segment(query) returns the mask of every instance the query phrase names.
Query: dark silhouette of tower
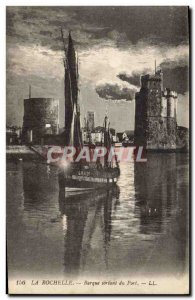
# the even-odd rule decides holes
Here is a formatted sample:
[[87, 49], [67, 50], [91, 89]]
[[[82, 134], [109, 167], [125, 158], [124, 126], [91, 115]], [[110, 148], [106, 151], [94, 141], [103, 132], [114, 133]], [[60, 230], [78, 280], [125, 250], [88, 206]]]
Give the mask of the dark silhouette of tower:
[[177, 110], [176, 112], [177, 102], [177, 94], [169, 89], [163, 89], [163, 74], [161, 70], [157, 71], [155, 66], [155, 75], [148, 75], [141, 76], [141, 87], [140, 92], [136, 93], [135, 123], [135, 142], [136, 146], [140, 145], [145, 147], [150, 150], [161, 150], [176, 149], [177, 124], [176, 119]]

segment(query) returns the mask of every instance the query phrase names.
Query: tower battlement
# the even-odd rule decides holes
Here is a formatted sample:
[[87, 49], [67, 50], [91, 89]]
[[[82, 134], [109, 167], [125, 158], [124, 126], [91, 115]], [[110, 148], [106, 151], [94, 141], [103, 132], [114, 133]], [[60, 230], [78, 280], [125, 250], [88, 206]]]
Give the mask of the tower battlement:
[[175, 91], [171, 91], [169, 88], [165, 88], [163, 92], [163, 96], [168, 97], [178, 98], [177, 97], [177, 93]]
[[157, 71], [156, 70], [155, 74], [150, 74], [142, 75], [141, 78], [141, 88], [156, 88], [156, 89], [158, 88], [163, 89], [163, 74], [161, 70]]

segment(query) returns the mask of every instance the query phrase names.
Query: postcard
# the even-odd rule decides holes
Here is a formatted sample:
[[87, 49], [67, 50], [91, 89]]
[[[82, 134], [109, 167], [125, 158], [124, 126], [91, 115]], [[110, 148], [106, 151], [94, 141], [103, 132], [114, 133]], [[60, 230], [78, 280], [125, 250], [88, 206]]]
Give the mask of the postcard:
[[6, 169], [7, 287], [7, 294], [122, 295], [190, 295], [190, 248], [189, 145], [190, 116], [189, 83], [189, 8], [184, 6], [6, 6], [6, 51], [7, 57], [6, 98]]

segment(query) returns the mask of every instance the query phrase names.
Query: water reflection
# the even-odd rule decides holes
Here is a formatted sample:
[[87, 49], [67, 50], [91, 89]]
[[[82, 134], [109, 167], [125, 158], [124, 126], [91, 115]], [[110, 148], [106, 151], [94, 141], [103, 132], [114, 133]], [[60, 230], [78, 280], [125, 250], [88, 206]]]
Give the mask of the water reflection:
[[20, 273], [42, 275], [76, 276], [109, 275], [120, 274], [130, 276], [153, 274], [180, 274], [186, 270], [187, 265], [186, 261], [188, 250], [188, 159], [186, 155], [172, 154], [150, 154], [147, 163], [137, 163], [121, 164], [121, 173], [118, 183], [118, 188], [114, 190], [97, 192], [71, 197], [63, 190], [59, 190], [57, 170], [42, 164], [25, 162], [17, 164], [7, 163], [7, 229], [9, 264], [9, 271], [11, 275]]
[[92, 238], [98, 226], [101, 228], [100, 235], [102, 235], [103, 247], [102, 249], [104, 264], [107, 265], [107, 249], [109, 245], [112, 226], [111, 219], [112, 221], [112, 208], [113, 200], [116, 203], [119, 196], [119, 188], [116, 186], [115, 188], [105, 191], [95, 191], [91, 193], [74, 197], [74, 196], [67, 196], [64, 189], [60, 189], [59, 194], [59, 208], [63, 219], [66, 220], [65, 249], [64, 258], [65, 274], [74, 276], [78, 276], [80, 271], [84, 269], [87, 262], [87, 257], [90, 250]]
[[155, 232], [160, 233], [163, 229], [164, 222], [167, 217], [170, 217], [172, 204], [176, 205], [177, 201], [177, 181], [176, 160], [176, 156], [171, 154], [163, 155], [159, 161], [158, 154], [154, 155], [148, 155], [148, 160], [147, 164], [141, 163], [135, 163], [135, 169], [134, 173], [135, 179], [135, 195], [136, 209], [135, 213], [139, 214], [140, 220], [140, 233], [148, 233]]
[[57, 178], [54, 177], [57, 176], [57, 170], [46, 165], [38, 163], [25, 163], [24, 162], [22, 171], [24, 199], [25, 199], [25, 207], [27, 211], [31, 208], [35, 208], [37, 210], [43, 205], [51, 199], [51, 195], [58, 190], [58, 187]]

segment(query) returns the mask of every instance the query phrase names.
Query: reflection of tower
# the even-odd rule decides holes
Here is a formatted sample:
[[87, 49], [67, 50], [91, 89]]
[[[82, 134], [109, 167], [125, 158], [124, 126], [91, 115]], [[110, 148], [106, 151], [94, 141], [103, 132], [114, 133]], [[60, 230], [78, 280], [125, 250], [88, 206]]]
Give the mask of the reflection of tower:
[[[112, 201], [113, 193], [112, 191], [94, 191], [93, 193], [74, 196], [66, 196], [63, 188], [61, 189], [59, 195], [59, 206], [61, 215], [66, 215], [66, 223], [67, 231], [65, 235], [65, 250], [64, 257], [65, 273], [72, 276], [79, 275], [79, 271], [84, 268], [87, 263], [88, 256], [90, 255], [91, 245], [92, 240], [96, 240], [96, 235], [98, 231], [97, 228], [102, 228], [102, 239], [104, 244], [101, 250], [103, 253], [99, 256], [105, 257], [106, 246], [110, 240], [111, 228]], [[104, 225], [102, 227], [102, 220]]]
[[58, 186], [58, 182], [55, 174], [55, 170], [44, 164], [37, 163], [31, 162], [25, 162], [22, 169], [23, 175], [23, 186], [24, 204], [24, 208], [28, 210], [30, 208], [39, 209], [39, 207], [43, 206], [52, 202], [52, 196], [54, 199], [57, 192]]
[[146, 164], [135, 163], [135, 181], [136, 199], [136, 212], [140, 220], [140, 233], [145, 234], [150, 234], [152, 239], [158, 240], [159, 244], [158, 250], [161, 257], [166, 257], [167, 266], [165, 268], [168, 275], [173, 265], [174, 269], [174, 274], [182, 274], [187, 270], [183, 269], [187, 266], [188, 254], [187, 248], [188, 238], [188, 196], [188, 185], [185, 181], [187, 177], [188, 170], [186, 157], [182, 155], [171, 153], [173, 154], [152, 154], [148, 155]]
[[176, 202], [177, 198], [176, 179], [176, 154], [165, 155], [151, 154], [147, 156], [147, 163], [145, 164], [135, 163], [135, 185], [136, 195], [135, 193], [136, 201], [137, 211], [140, 215], [140, 231], [143, 233], [162, 232], [163, 221], [170, 216], [172, 204]]

